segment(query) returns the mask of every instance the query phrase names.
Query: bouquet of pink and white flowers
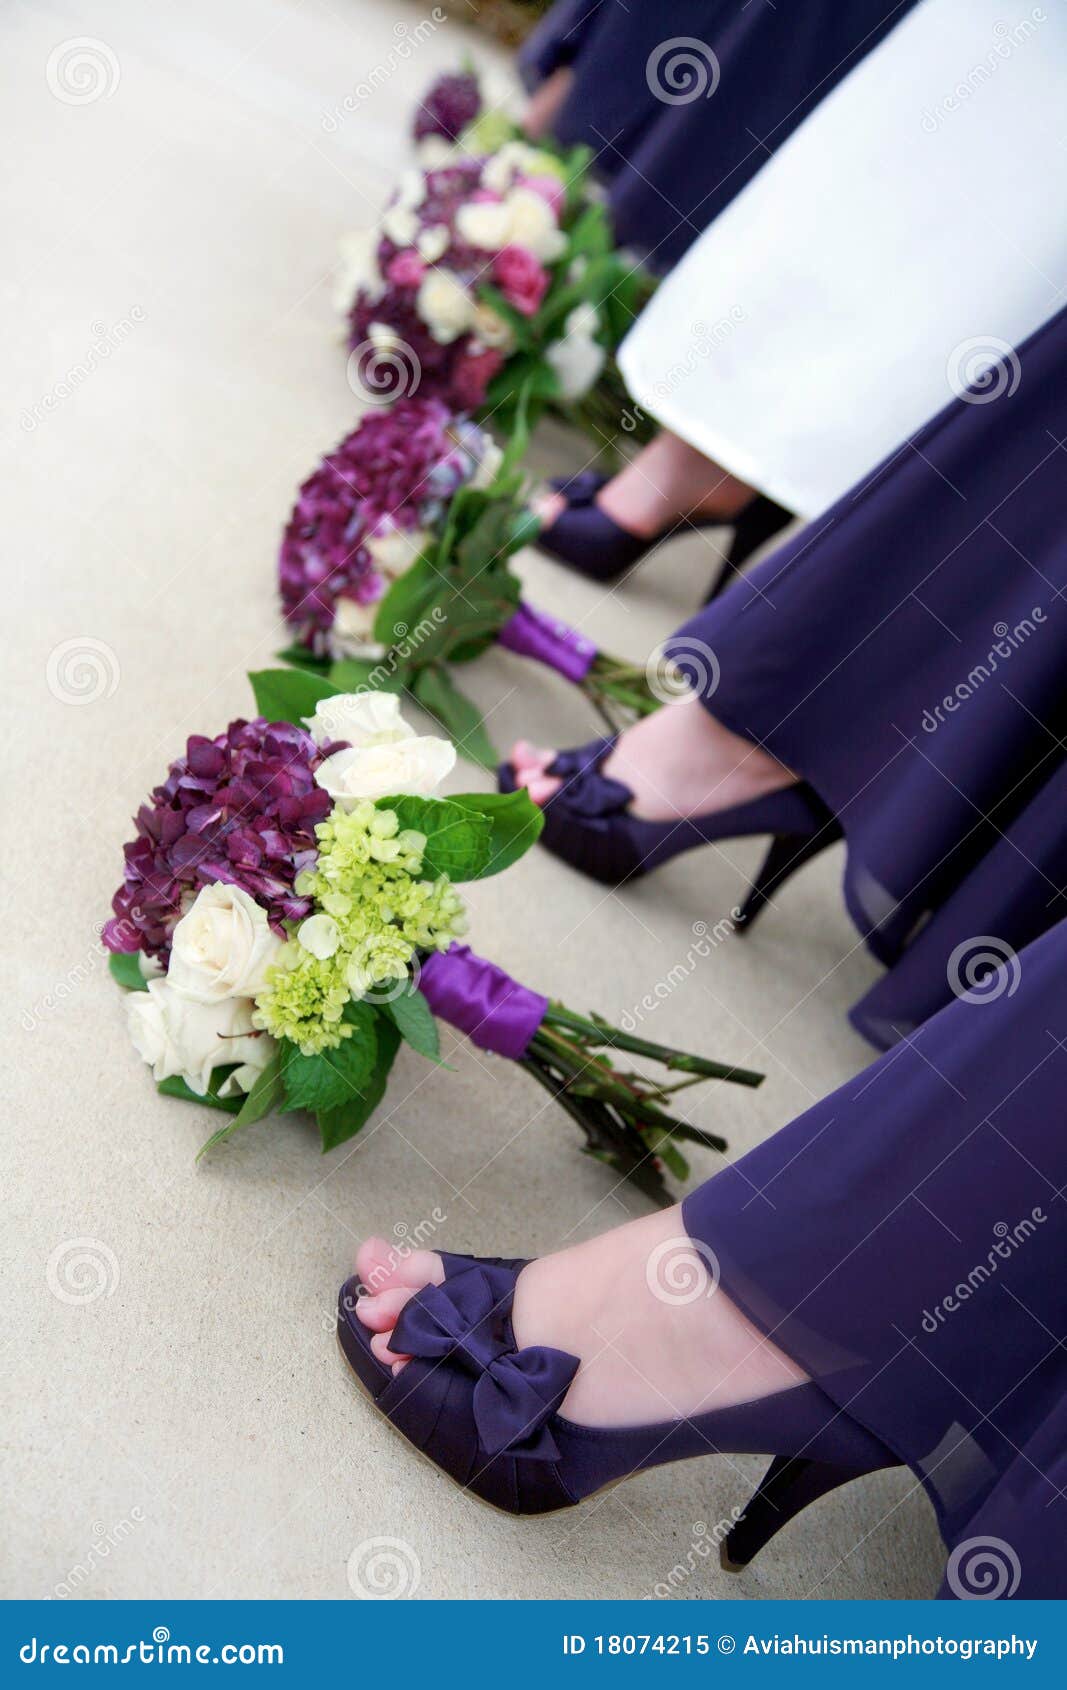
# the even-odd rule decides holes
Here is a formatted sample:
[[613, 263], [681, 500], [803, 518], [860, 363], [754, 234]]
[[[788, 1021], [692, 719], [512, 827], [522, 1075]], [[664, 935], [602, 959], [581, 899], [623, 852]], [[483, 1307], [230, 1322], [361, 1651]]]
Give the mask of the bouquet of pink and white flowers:
[[371, 241], [349, 240], [340, 291], [349, 319], [350, 367], [371, 395], [380, 399], [415, 395], [440, 398], [454, 411], [485, 415], [507, 431], [525, 393], [532, 421], [548, 406], [591, 433], [599, 448], [612, 449], [630, 412], [613, 363], [614, 352], [653, 289], [646, 272], [616, 249], [606, 208], [589, 194], [587, 148], [562, 152], [515, 137], [485, 155], [471, 153], [462, 138], [439, 165], [405, 172]]
[[293, 670], [252, 676], [260, 715], [235, 721], [217, 738], [194, 736], [136, 816], [136, 837], [125, 846], [125, 874], [103, 934], [115, 976], [128, 990], [126, 1010], [131, 1039], [165, 1094], [225, 1111], [230, 1117], [204, 1148], [212, 1147], [274, 1110], [312, 1114], [326, 1151], [353, 1137], [381, 1103], [402, 1041], [432, 1062], [439, 1059], [436, 1013], [489, 1049], [524, 1064], [583, 1128], [587, 1148], [658, 1197], [664, 1195], [662, 1164], [684, 1171], [676, 1139], [722, 1145], [663, 1109], [670, 1089], [615, 1070], [598, 1050], [639, 1049], [687, 1075], [758, 1084], [759, 1076], [644, 1043], [552, 1004], [458, 944], [467, 927], [458, 884], [505, 870], [536, 840], [542, 819], [525, 794], [434, 795], [456, 760], [449, 741], [415, 735], [389, 693], [344, 694], [321, 679]]
[[288, 662], [326, 674], [336, 685], [411, 692], [474, 760], [490, 768], [499, 760], [473, 704], [454, 686], [450, 666], [475, 658], [494, 642], [551, 667], [579, 686], [614, 730], [614, 707], [641, 715], [656, 707], [662, 696], [650, 690], [645, 669], [608, 656], [571, 628], [526, 604], [509, 559], [537, 533], [537, 520], [526, 507], [519, 458], [526, 439], [521, 417], [505, 454], [482, 427], [449, 411], [440, 400], [419, 397], [369, 412], [301, 487], [286, 528], [278, 561], [282, 609], [295, 642], [282, 655]]

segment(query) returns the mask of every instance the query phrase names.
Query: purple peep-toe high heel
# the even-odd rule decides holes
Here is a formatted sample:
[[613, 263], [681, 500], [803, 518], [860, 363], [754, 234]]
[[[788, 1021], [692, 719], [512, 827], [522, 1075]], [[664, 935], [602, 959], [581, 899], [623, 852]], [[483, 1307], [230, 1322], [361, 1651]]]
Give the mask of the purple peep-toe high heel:
[[608, 478], [593, 471], [583, 471], [572, 477], [555, 478], [549, 485], [567, 498], [567, 507], [547, 530], [542, 530], [535, 541], [539, 549], [591, 579], [607, 582], [617, 579], [666, 538], [685, 529], [733, 527], [730, 546], [708, 589], [706, 604], [726, 586], [749, 556], [792, 520], [792, 513], [762, 495], [757, 495], [732, 523], [720, 516], [688, 516], [680, 519], [649, 539], [636, 535], [616, 522], [596, 504], [596, 495]]
[[[540, 842], [572, 866], [605, 884], [618, 885], [643, 875], [685, 850], [720, 839], [773, 834], [772, 844], [744, 902], [732, 916], [737, 929], [749, 928], [776, 891], [803, 865], [843, 835], [840, 824], [809, 784], [802, 782], [741, 805], [703, 815], [664, 822], [641, 819], [630, 812], [633, 794], [626, 785], [601, 773], [602, 764], [616, 742], [612, 737], [559, 753], [546, 772], [562, 779], [562, 787], [543, 805], [544, 823]], [[506, 762], [498, 768], [498, 787], [505, 792], [517, 789], [514, 767]]]
[[546, 1346], [517, 1347], [510, 1316], [518, 1270], [471, 1258], [453, 1257], [446, 1281], [417, 1291], [401, 1311], [389, 1347], [414, 1359], [395, 1374], [371, 1352], [371, 1334], [356, 1315], [357, 1283], [351, 1280], [341, 1290], [337, 1333], [347, 1361], [379, 1409], [419, 1449], [468, 1492], [512, 1514], [537, 1514], [570, 1507], [628, 1476], [663, 1463], [717, 1453], [777, 1453], [778, 1459], [723, 1546], [723, 1565], [740, 1567], [803, 1505], [852, 1478], [899, 1462], [897, 1457], [872, 1434], [838, 1408], [816, 1384], [809, 1383], [751, 1402], [670, 1422], [622, 1428], [592, 1428], [564, 1419], [558, 1411], [580, 1364], [575, 1356]]

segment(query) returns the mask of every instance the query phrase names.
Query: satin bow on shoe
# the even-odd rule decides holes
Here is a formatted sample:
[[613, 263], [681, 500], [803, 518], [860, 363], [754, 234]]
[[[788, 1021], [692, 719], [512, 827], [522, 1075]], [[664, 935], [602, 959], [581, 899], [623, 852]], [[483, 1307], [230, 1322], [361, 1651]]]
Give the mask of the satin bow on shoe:
[[558, 1460], [559, 1449], [546, 1423], [558, 1409], [578, 1369], [578, 1358], [545, 1345], [516, 1349], [510, 1315], [515, 1276], [476, 1266], [435, 1286], [426, 1286], [411, 1298], [399, 1315], [390, 1343], [393, 1352], [457, 1367], [475, 1379], [472, 1406], [479, 1444], [490, 1457], [509, 1452], [539, 1460]]

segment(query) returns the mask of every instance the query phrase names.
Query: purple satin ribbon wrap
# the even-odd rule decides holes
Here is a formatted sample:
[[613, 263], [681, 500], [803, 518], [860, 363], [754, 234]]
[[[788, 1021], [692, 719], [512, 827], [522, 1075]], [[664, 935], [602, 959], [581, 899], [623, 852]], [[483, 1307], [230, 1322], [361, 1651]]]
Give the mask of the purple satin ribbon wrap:
[[513, 617], [499, 630], [498, 640], [506, 649], [542, 662], [577, 685], [585, 678], [597, 654], [595, 645], [568, 625], [539, 611], [525, 602], [521, 602]]
[[479, 1047], [510, 1059], [521, 1059], [544, 1017], [549, 1000], [521, 985], [499, 967], [474, 954], [467, 945], [453, 945], [447, 952], [432, 954], [422, 967], [419, 985], [434, 1014], [466, 1034]]

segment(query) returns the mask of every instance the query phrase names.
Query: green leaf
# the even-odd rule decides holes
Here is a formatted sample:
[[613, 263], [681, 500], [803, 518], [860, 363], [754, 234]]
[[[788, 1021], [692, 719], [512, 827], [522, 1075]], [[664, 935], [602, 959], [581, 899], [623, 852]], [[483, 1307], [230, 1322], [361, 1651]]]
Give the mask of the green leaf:
[[499, 754], [489, 738], [478, 710], [455, 686], [445, 667], [436, 664], [420, 670], [414, 677], [412, 689], [418, 702], [438, 720], [455, 743], [458, 751], [470, 760], [491, 771], [495, 769], [500, 760]]
[[358, 1096], [354, 1095], [344, 1104], [336, 1108], [319, 1111], [317, 1118], [324, 1153], [354, 1136], [379, 1106], [386, 1092], [389, 1074], [400, 1043], [400, 1032], [386, 1016], [379, 1014], [377, 1018], [376, 1035], [377, 1053], [373, 1069], [366, 1079]]
[[108, 964], [110, 972], [115, 980], [127, 990], [147, 990], [147, 983], [141, 971], [139, 951], [138, 953], [110, 953]]
[[198, 1161], [209, 1151], [232, 1136], [238, 1130], [263, 1118], [280, 1102], [284, 1094], [281, 1073], [281, 1051], [275, 1051], [269, 1062], [260, 1073], [241, 1104], [239, 1111], [230, 1122], [219, 1128], [200, 1149], [197, 1156]]
[[428, 610], [439, 590], [441, 583], [438, 571], [424, 557], [416, 559], [392, 584], [378, 605], [373, 630], [375, 640], [388, 646], [394, 646], [410, 636]]
[[330, 659], [316, 655], [304, 646], [298, 645], [290, 645], [276, 653], [279, 660], [293, 667], [313, 673], [328, 674]]
[[415, 986], [411, 985], [404, 993], [380, 1006], [394, 1023], [402, 1038], [418, 1052], [432, 1062], [439, 1064], [441, 1060], [437, 1025], [427, 999]]
[[178, 1076], [173, 1076], [157, 1083], [157, 1090], [160, 1094], [193, 1103], [219, 1109], [231, 1114], [238, 1114], [243, 1106], [243, 1096], [221, 1098], [217, 1094], [218, 1088], [229, 1074], [234, 1072], [234, 1064], [212, 1070], [209, 1092], [205, 1094], [196, 1093]]
[[544, 813], [530, 798], [525, 788], [509, 793], [481, 793], [450, 796], [449, 802], [488, 819], [491, 829], [488, 861], [480, 875], [470, 878], [487, 878], [509, 867], [529, 850], [539, 837], [544, 824]]
[[344, 1018], [354, 1030], [335, 1048], [325, 1050], [314, 1056], [304, 1056], [295, 1044], [287, 1040], [282, 1041], [282, 1077], [285, 1095], [282, 1112], [301, 1110], [314, 1114], [341, 1107], [361, 1094], [377, 1062], [377, 1015], [371, 1005], [356, 1000], [346, 1006]]
[[304, 718], [313, 716], [318, 702], [322, 699], [337, 694], [341, 689], [325, 678], [302, 670], [286, 669], [252, 672], [248, 677], [254, 693], [257, 709], [268, 721], [284, 721], [301, 727]]
[[388, 657], [376, 661], [351, 658], [340, 659], [332, 664], [329, 671], [329, 678], [342, 692], [357, 692], [369, 690], [397, 693], [403, 693], [407, 684], [407, 670], [393, 659]]
[[423, 798], [405, 795], [378, 799], [378, 808], [396, 811], [401, 829], [414, 829], [426, 836], [427, 843], [423, 858], [423, 875], [428, 878], [444, 874], [454, 881], [479, 879], [485, 874], [490, 859], [492, 827], [488, 819], [446, 799]]

